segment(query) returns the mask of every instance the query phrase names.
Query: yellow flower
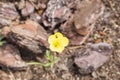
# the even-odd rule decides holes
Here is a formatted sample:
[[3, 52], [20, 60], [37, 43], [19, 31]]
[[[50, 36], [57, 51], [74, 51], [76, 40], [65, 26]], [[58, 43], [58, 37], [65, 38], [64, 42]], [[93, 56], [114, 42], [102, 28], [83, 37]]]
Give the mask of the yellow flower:
[[58, 52], [62, 52], [66, 46], [67, 46], [69, 42], [68, 38], [63, 36], [60, 32], [56, 32], [56, 33], [50, 36], [49, 35], [48, 41], [50, 45], [50, 50]]

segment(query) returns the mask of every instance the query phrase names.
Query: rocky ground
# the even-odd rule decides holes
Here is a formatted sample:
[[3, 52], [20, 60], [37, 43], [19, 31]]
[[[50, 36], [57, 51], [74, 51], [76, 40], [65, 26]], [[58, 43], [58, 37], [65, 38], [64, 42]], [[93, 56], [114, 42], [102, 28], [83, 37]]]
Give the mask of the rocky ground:
[[[59, 54], [60, 53], [54, 53], [53, 55], [58, 57], [60, 58], [58, 62], [51, 68], [49, 67], [47, 68], [40, 65], [34, 65], [25, 67], [25, 69], [21, 68], [15, 68], [12, 66], [12, 59], [7, 59], [5, 56], [6, 61], [11, 60], [11, 61], [5, 64], [3, 63], [0, 64], [8, 65], [8, 67], [1, 65], [0, 70], [0, 80], [120, 80], [120, 1], [118, 0], [102, 0], [103, 3], [105, 7], [104, 13], [96, 20], [94, 21], [95, 23], [94, 27], [89, 36], [85, 42], [79, 46], [69, 46], [65, 49], [63, 53]], [[77, 50], [78, 50], [84, 47], [89, 43], [91, 43], [96, 44], [101, 42], [105, 42], [109, 44], [112, 44], [114, 49], [113, 50], [109, 60], [108, 60], [101, 66], [95, 70], [87, 74], [81, 74], [78, 70], [78, 66], [77, 68], [75, 64], [74, 66], [74, 57], [76, 56]], [[17, 12], [21, 11], [20, 15], [22, 16], [22, 19], [14, 19], [17, 20], [13, 22], [9, 21], [5, 22], [6, 21], [0, 23], [1, 29], [4, 27], [12, 25], [24, 24], [25, 25], [30, 26], [29, 28], [32, 34], [28, 33], [33, 36], [34, 36], [33, 32], [39, 33], [38, 36], [41, 36], [45, 38], [43, 40], [46, 40], [46, 37], [52, 33], [59, 31], [57, 28], [54, 28], [56, 24], [59, 25], [58, 23], [63, 24], [64, 20], [68, 20], [68, 17], [64, 16], [62, 17], [64, 18], [57, 22], [59, 23], [54, 22], [53, 24], [45, 21], [46, 19], [41, 21], [41, 15], [46, 15], [48, 16], [47, 12], [43, 14], [46, 5], [49, 0], [39, 0], [42, 4], [39, 6], [39, 4], [35, 3], [34, 5], [36, 8], [35, 10], [36, 14], [32, 14], [35, 16], [30, 15], [32, 12], [32, 8], [27, 12], [23, 9], [18, 9], [20, 8], [23, 6], [22, 5], [18, 8]], [[39, 45], [44, 44], [45, 48], [45, 50], [48, 46], [47, 41], [42, 43], [42, 38], [38, 37], [35, 39], [26, 35], [18, 33], [21, 30], [22, 32], [22, 29], [18, 28], [24, 25], [19, 25], [21, 26], [17, 26], [19, 31], [15, 31], [18, 29], [16, 27], [12, 27], [12, 33], [20, 34], [20, 35], [24, 36], [24, 38], [20, 36], [12, 35], [14, 36], [8, 36], [7, 34], [9, 30], [7, 27], [7, 31], [5, 27], [4, 37], [7, 42], [7, 43], [11, 44], [16, 47], [15, 48], [19, 49], [22, 58], [25, 62], [36, 61], [34, 58], [37, 56], [38, 61], [42, 62], [46, 62], [46, 57], [42, 55], [42, 56], [38, 54], [34, 57], [34, 53], [44, 52], [45, 53], [44, 49], [41, 48], [41, 50], [37, 50], [38, 46], [34, 45], [35, 49], [34, 49], [30, 46], [33, 44], [29, 44], [29, 42], [24, 44], [24, 40], [22, 43], [21, 38], [29, 41], [31, 39], [36, 41], [30, 42], [36, 44], [40, 43], [41, 42]], [[39, 24], [35, 23], [32, 27], [29, 24], [33, 25], [30, 22], [26, 23], [24, 22], [28, 19], [31, 19], [37, 22], [43, 26], [51, 25], [50, 26], [52, 27], [45, 27], [45, 32], [44, 30], [40, 28], [44, 33], [49, 33], [44, 35], [35, 29], [31, 28]], [[13, 3], [17, 5], [19, 4], [13, 2], [15, 2], [15, 0], [0, 0], [0, 5], [3, 1], [4, 3], [11, 2]], [[12, 19], [13, 21], [15, 16], [19, 17], [21, 16], [17, 16], [16, 11], [12, 9], [7, 9], [9, 10], [13, 10], [14, 17], [12, 14]], [[14, 50], [17, 54], [19, 52], [15, 50], [14, 48], [12, 52], [9, 48], [2, 48], [8, 50], [10, 50], [10, 53], [14, 53]], [[4, 12], [0, 12], [0, 14], [4, 14], [8, 12], [5, 11]], [[0, 17], [1, 22], [4, 16], [0, 16]], [[35, 0], [27, 0], [31, 2], [37, 1]], [[24, 51], [24, 47], [28, 47], [28, 49], [27, 50], [25, 49]], [[34, 50], [32, 54], [31, 51], [27, 51], [28, 50]], [[68, 10], [67, 14], [71, 15]], [[22, 59], [17, 57], [19, 61], [20, 60]], [[86, 36], [87, 32], [86, 34], [83, 34], [83, 36]], [[103, 59], [100, 54], [101, 59], [100, 61]], [[68, 9], [64, 8], [62, 8], [66, 10]], [[6, 17], [4, 17], [8, 19], [10, 18]], [[29, 4], [28, 2], [29, 7], [31, 7]], [[40, 9], [37, 9], [38, 6]], [[21, 45], [16, 45], [16, 44], [20, 44]], [[0, 56], [2, 59], [1, 55], [1, 51]], [[2, 10], [0, 7], [0, 11]], [[23, 14], [22, 12], [21, 10], [23, 10]], [[76, 23], [74, 24], [77, 24], [77, 20]], [[66, 34], [65, 32], [62, 33]], [[12, 67], [12, 69], [11, 70], [11, 65]], [[38, 16], [39, 13], [40, 16]], [[34, 17], [37, 16], [37, 18]], [[27, 26], [26, 29], [28, 29]], [[11, 63], [11, 64], [7, 64], [9, 63]], [[70, 36], [69, 34], [68, 37]], [[38, 40], [40, 39], [41, 41]], [[22, 45], [22, 50], [21, 48]], [[0, 50], [3, 52], [1, 49]]]

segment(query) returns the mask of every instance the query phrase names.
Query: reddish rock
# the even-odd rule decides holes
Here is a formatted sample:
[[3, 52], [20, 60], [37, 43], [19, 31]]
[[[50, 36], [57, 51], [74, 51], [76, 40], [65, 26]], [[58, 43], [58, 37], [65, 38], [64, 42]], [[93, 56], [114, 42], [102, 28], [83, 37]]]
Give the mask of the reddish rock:
[[14, 47], [12, 45], [6, 44], [8, 45], [3, 45], [5, 46], [0, 47], [0, 64], [4, 64], [2, 65], [12, 68], [19, 68], [26, 67], [27, 66], [25, 62], [21, 59], [19, 51]]
[[27, 16], [34, 12], [35, 7], [34, 9], [34, 7], [30, 2], [26, 1], [25, 4], [24, 8], [21, 10], [22, 16]]
[[62, 25], [61, 28], [60, 28], [63, 33], [69, 38], [70, 38], [70, 44], [73, 45], [79, 45], [83, 43], [87, 38], [92, 30], [93, 30], [94, 26], [94, 24], [99, 17], [103, 14], [105, 6], [104, 8], [104, 6], [102, 2], [100, 1], [102, 0], [83, 0], [85, 1], [78, 2], [76, 6], [76, 10], [71, 18]]
[[8, 27], [3, 28], [2, 34], [7, 38], [14, 43], [15, 43], [20, 46], [24, 48], [30, 49], [29, 50], [34, 52], [35, 53], [42, 53], [42, 52], [46, 46], [47, 49], [49, 46], [48, 41], [47, 43], [48, 35], [46, 31], [45, 31], [43, 27], [36, 22], [29, 20], [27, 20], [25, 24], [21, 24], [16, 26]]

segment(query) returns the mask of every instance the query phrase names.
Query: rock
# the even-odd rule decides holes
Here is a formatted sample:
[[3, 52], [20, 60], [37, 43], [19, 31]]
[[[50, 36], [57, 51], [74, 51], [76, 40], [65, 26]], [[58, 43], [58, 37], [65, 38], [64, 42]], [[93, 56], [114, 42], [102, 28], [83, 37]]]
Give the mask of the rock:
[[89, 28], [94, 22], [95, 24], [96, 19], [103, 14], [105, 7], [104, 7], [102, 2], [100, 1], [102, 0], [86, 0], [80, 3], [78, 3], [76, 8], [77, 10], [75, 12], [74, 19], [73, 17], [74, 21], [75, 28], [78, 34], [79, 33], [81, 35], [87, 35], [90, 30], [91, 32], [91, 28]]
[[5, 45], [1, 47], [0, 48], [0, 64], [1, 64], [10, 68], [23, 68], [27, 66], [25, 62], [21, 59], [19, 51], [14, 47], [12, 45], [8, 44]]
[[70, 7], [68, 7], [68, 6], [76, 1], [73, 0], [49, 0], [48, 5], [47, 3], [47, 8], [43, 14], [42, 21], [43, 19], [43, 23], [46, 27], [50, 27], [54, 28], [56, 25], [61, 23], [68, 19], [69, 19], [70, 15], [71, 15], [72, 11]]
[[9, 74], [5, 73], [5, 72], [0, 70], [0, 75], [1, 73], [0, 78], [0, 80], [10, 80]]
[[29, 2], [27, 1], [26, 0], [25, 5], [23, 9], [21, 9], [21, 12], [22, 16], [26, 17], [27, 16], [34, 12], [34, 8], [35, 10], [34, 6]]
[[14, 20], [19, 16], [17, 12], [14, 4], [10, 3], [0, 3], [0, 25], [5, 26], [5, 25], [9, 25], [12, 21], [13, 20]]
[[41, 16], [39, 14], [35, 13], [34, 13], [30, 15], [30, 19], [37, 22], [41, 22]]
[[76, 64], [78, 68], [80, 73], [83, 74], [88, 74], [102, 66], [106, 61], [108, 61], [111, 54], [113, 50], [113, 46], [109, 44], [105, 43], [99, 43], [97, 44], [89, 44], [85, 47], [81, 49], [80, 49], [78, 53], [74, 59], [74, 63]]
[[46, 46], [47, 49], [49, 46], [48, 41], [47, 43], [48, 35], [46, 31], [45, 31], [43, 27], [36, 22], [29, 20], [27, 20], [25, 24], [20, 24], [16, 26], [8, 27], [4, 27], [2, 31], [2, 33], [6, 38], [14, 43], [16, 43], [16, 45], [19, 45], [21, 47], [26, 48], [31, 51], [35, 53], [42, 53], [42, 52]]
[[21, 0], [20, 2], [16, 2], [16, 7], [20, 10], [24, 8], [25, 6], [25, 0]]
[[100, 1], [102, 0], [83, 0], [85, 1], [78, 2], [76, 6], [76, 10], [71, 18], [63, 24], [60, 28], [63, 33], [68, 37], [70, 38], [70, 44], [73, 45], [79, 45], [85, 42], [85, 41], [89, 35], [92, 30], [93, 30], [95, 21], [103, 14], [105, 6], [104, 8], [104, 6], [102, 2]]

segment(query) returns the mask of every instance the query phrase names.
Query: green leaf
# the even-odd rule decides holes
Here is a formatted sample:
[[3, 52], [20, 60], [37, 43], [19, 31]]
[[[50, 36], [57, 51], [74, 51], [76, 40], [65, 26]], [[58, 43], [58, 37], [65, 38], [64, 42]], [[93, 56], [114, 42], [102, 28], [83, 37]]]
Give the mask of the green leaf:
[[2, 41], [1, 43], [0, 41], [0, 46], [2, 46], [5, 42], [6, 44], [6, 41]]
[[98, 34], [94, 34], [93, 38], [96, 39], [98, 38]]
[[46, 50], [46, 56], [49, 57], [50, 55], [50, 51]]
[[53, 67], [55, 63], [51, 63], [50, 67], [53, 68]]
[[54, 56], [52, 55], [50, 55], [50, 61], [53, 61], [54, 60]]
[[55, 63], [59, 61], [61, 59], [59, 57], [55, 57], [55, 60], [54, 58]]
[[48, 60], [51, 60], [51, 56], [50, 51], [46, 50], [46, 56]]
[[4, 37], [0, 35], [0, 42]]
[[49, 61], [53, 61], [54, 60], [54, 56], [50, 53], [51, 52], [47, 50], [46, 52], [46, 56]]

